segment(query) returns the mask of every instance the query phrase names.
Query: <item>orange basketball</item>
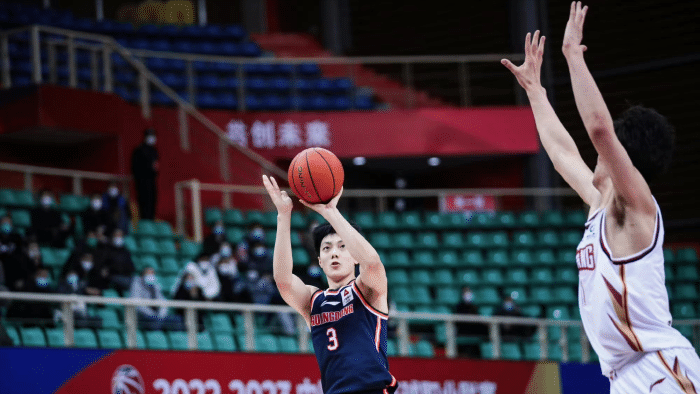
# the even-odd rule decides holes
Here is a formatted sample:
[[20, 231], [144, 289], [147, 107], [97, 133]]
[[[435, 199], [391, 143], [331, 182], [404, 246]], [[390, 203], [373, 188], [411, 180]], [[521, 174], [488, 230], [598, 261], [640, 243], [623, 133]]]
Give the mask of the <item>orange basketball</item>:
[[339, 193], [344, 181], [344, 171], [341, 163], [337, 157], [331, 152], [322, 148], [309, 148], [296, 155], [290, 165], [288, 172], [288, 180], [291, 188], [296, 196], [311, 204], [324, 203], [328, 202]]

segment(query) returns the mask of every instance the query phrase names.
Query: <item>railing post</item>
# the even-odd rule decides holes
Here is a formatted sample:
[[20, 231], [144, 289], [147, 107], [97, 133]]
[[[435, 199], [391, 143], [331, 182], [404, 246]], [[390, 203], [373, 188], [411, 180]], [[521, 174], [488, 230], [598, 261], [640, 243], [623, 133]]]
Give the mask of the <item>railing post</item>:
[[189, 134], [188, 119], [187, 113], [183, 105], [178, 105], [178, 115], [180, 138], [180, 145], [181, 149], [185, 152], [190, 152]]
[[471, 105], [470, 84], [470, 74], [469, 65], [465, 62], [459, 62], [459, 76], [460, 98], [460, 102], [463, 107], [467, 107]]
[[538, 323], [538, 331], [540, 350], [540, 360], [546, 360], [548, 356], [548, 340], [547, 325], [543, 323]]
[[11, 87], [10, 63], [9, 48], [9, 36], [3, 33], [0, 37], [0, 53], [2, 64], [2, 84], [3, 88], [7, 89]]
[[501, 351], [501, 346], [500, 327], [498, 323], [494, 321], [494, 322], [489, 323], [489, 331], [490, 341], [492, 345], [492, 359], [500, 359]]
[[[246, 110], [246, 102], [245, 76], [244, 63], [238, 63], [237, 66], [237, 73], [236, 71], [238, 82], [237, 94], [238, 102], [238, 111], [242, 112]], [[295, 73], [292, 77], [294, 78]]]
[[[292, 68], [291, 79], [292, 84], [292, 88], [291, 92], [294, 99], [292, 104], [293, 106], [292, 110], [296, 112], [300, 110], [299, 102], [298, 97], [299, 99], [299, 93], [297, 85], [298, 83], [298, 75], [297, 64], [294, 64]], [[240, 91], [239, 94], [240, 97]], [[353, 104], [354, 106], [354, 101]]]
[[202, 213], [200, 187], [200, 182], [196, 179], [191, 182], [190, 187], [191, 191], [192, 211], [193, 220], [192, 222], [195, 242], [201, 243], [203, 238], [202, 217]]
[[298, 345], [300, 352], [304, 353], [308, 351], [313, 350], [308, 348], [309, 338], [310, 337], [309, 333], [309, 329], [303, 317], [299, 314], [295, 314], [296, 316], [296, 321], [298, 336]]
[[196, 78], [192, 59], [188, 59], [186, 62], [186, 74], [187, 82], [188, 102], [194, 106], [196, 106], [196, 99], [195, 78]]
[[413, 82], [412, 64], [408, 62], [403, 64], [403, 74], [404, 84], [406, 87], [406, 108], [410, 109], [413, 108], [414, 91]]
[[103, 0], [95, 0], [96, 20], [101, 22], [104, 18], [104, 13]]
[[255, 331], [254, 312], [249, 310], [243, 311], [244, 319], [245, 343], [245, 351], [255, 351]]
[[64, 342], [65, 346], [70, 347], [74, 346], [74, 329], [75, 325], [73, 307], [73, 303], [67, 301], [61, 303], [62, 311], [62, 316], [64, 327]]
[[228, 191], [224, 191], [222, 195], [222, 204], [223, 208], [227, 210], [232, 208], [232, 193]]
[[32, 191], [33, 189], [33, 175], [31, 171], [27, 169], [24, 173], [24, 189], [27, 190]]
[[151, 119], [150, 99], [149, 82], [143, 69], [139, 69], [139, 80], [140, 96], [140, 100], [142, 111], [142, 116], [147, 119]]
[[38, 25], [33, 25], [30, 30], [31, 38], [31, 52], [33, 84], [42, 84], [41, 54], [40, 45], [40, 31]]
[[569, 350], [567, 332], [567, 327], [569, 326], [560, 326], [560, 339], [559, 343], [561, 347], [562, 353], [562, 360], [565, 362], [569, 361]]
[[67, 38], [68, 38], [67, 47], [68, 60], [69, 72], [69, 86], [73, 88], [77, 87], [77, 64], [76, 60], [75, 39], [72, 34], [69, 34]]
[[398, 324], [397, 331], [399, 343], [398, 342], [399, 348], [399, 354], [402, 356], [408, 356], [409, 352], [409, 332], [408, 319], [404, 318], [399, 318], [399, 322]]
[[226, 182], [230, 181], [229, 161], [228, 152], [228, 144], [225, 140], [220, 138], [219, 141], [219, 159], [220, 173], [221, 179]]
[[125, 323], [127, 348], [132, 349], [137, 348], [137, 320], [136, 307], [133, 305], [126, 305], [124, 311], [125, 316], [124, 317]]
[[579, 339], [582, 351], [582, 362], [586, 363], [590, 361], [590, 349], [588, 340], [585, 332], [582, 326], [580, 329], [580, 337]]
[[184, 237], [185, 235], [186, 237], [185, 222], [184, 203], [183, 192], [181, 184], [177, 183], [174, 185], [175, 190], [175, 203], [176, 225], [176, 229], [177, 233]]
[[72, 193], [76, 195], [82, 195], [82, 180], [80, 176], [75, 174], [72, 178]]
[[99, 90], [99, 64], [97, 50], [93, 49], [90, 49], [91, 57], [91, 89], [95, 91]]
[[48, 59], [49, 79], [49, 83], [53, 84], [57, 84], [57, 46], [49, 41], [47, 42], [48, 50]]
[[197, 350], [198, 348], [197, 327], [198, 329], [197, 314], [197, 310], [191, 307], [185, 309], [185, 322], [188, 340], [188, 350]]
[[457, 338], [456, 332], [456, 328], [454, 320], [447, 320], [445, 325], [446, 343], [446, 354], [447, 358], [455, 358], [457, 355], [456, 336]]
[[112, 58], [111, 60], [112, 51], [111, 44], [107, 43], [103, 43], [103, 49], [102, 56], [104, 80], [104, 92], [111, 93], [113, 90]]

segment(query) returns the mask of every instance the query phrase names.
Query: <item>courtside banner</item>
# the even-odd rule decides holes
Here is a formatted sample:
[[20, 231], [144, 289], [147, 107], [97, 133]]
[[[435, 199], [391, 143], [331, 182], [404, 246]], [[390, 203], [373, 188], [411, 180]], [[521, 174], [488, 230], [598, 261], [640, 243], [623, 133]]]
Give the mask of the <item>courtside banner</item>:
[[[63, 349], [0, 348], [0, 394], [41, 394], [45, 393], [74, 394], [84, 393], [127, 394], [322, 394], [319, 369], [315, 357], [307, 354], [294, 355], [254, 353], [185, 352], [132, 350], [102, 350]], [[391, 372], [400, 383], [396, 394], [480, 394], [503, 393], [559, 393], [558, 365], [551, 363], [403, 358], [389, 358]], [[553, 386], [544, 382], [556, 382]]]

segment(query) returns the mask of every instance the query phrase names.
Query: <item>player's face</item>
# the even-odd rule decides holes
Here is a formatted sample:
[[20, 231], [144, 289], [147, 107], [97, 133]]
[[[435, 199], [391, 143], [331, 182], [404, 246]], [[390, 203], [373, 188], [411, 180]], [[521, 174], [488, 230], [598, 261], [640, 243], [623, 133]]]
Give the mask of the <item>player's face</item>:
[[328, 278], [335, 281], [340, 280], [349, 275], [354, 274], [354, 267], [356, 263], [353, 257], [351, 256], [344, 243], [338, 234], [329, 234], [321, 241], [319, 260], [319, 264]]

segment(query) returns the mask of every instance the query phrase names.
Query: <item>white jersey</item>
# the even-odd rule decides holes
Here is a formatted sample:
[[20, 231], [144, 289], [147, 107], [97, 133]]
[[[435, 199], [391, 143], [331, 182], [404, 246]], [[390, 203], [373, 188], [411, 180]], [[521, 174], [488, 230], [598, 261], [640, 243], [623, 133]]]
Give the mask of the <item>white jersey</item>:
[[577, 248], [576, 260], [579, 274], [579, 304], [583, 325], [589, 340], [599, 358], [603, 374], [607, 376], [639, 357], [643, 353], [675, 347], [692, 347], [689, 341], [673, 327], [665, 281], [663, 249], [664, 229], [660, 210], [658, 204], [653, 241], [647, 248], [633, 255], [614, 259], [605, 237], [605, 209], [598, 210], [586, 223], [584, 235]]

